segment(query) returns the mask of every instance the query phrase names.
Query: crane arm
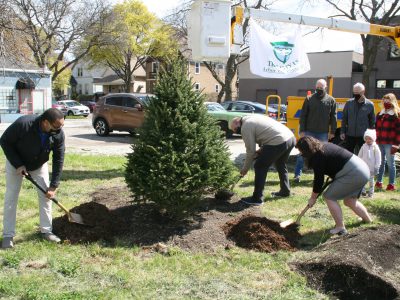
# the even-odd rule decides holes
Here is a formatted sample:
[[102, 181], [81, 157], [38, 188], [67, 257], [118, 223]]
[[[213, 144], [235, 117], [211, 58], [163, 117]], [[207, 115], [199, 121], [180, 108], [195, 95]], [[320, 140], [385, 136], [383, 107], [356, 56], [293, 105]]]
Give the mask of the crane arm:
[[238, 6], [234, 8], [234, 16], [240, 16], [235, 18], [238, 25], [241, 25], [240, 21], [244, 18], [252, 17], [258, 19], [270, 21], [281, 22], [304, 25], [314, 26], [328, 28], [328, 29], [342, 31], [361, 34], [367, 34], [388, 37], [394, 40], [398, 47], [400, 47], [400, 26], [387, 26], [357, 21], [332, 18], [323, 18], [301, 15], [274, 12], [251, 8], [244, 9]]

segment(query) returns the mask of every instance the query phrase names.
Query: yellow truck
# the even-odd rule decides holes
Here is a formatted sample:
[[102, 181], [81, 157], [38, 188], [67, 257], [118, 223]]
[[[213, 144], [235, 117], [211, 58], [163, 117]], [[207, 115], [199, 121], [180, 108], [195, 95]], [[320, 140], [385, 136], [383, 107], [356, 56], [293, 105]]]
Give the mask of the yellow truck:
[[[305, 97], [295, 96], [288, 96], [287, 99], [287, 110], [286, 114], [287, 120], [287, 127], [290, 128], [298, 139], [300, 125], [299, 121], [302, 108]], [[343, 115], [343, 109], [345, 104], [350, 98], [335, 98], [337, 103], [337, 128], [339, 129], [341, 126], [341, 122]], [[375, 113], [381, 112], [381, 99], [368, 99], [374, 103]]]

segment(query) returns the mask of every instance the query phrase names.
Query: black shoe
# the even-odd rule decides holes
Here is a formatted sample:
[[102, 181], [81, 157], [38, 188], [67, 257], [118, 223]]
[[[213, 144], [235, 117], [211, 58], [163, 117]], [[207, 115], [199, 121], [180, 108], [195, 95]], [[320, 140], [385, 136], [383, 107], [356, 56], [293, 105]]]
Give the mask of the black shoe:
[[248, 205], [250, 205], [259, 206], [263, 204], [263, 201], [260, 199], [255, 199], [251, 196], [249, 197], [245, 197], [240, 200], [240, 202], [244, 203]]
[[300, 183], [301, 179], [300, 181], [300, 176], [296, 176], [295, 178], [294, 176], [293, 182], [296, 183]]
[[290, 193], [286, 194], [287, 193], [283, 193], [279, 191], [280, 192], [271, 192], [271, 196], [275, 198], [280, 198], [289, 197], [290, 195]]

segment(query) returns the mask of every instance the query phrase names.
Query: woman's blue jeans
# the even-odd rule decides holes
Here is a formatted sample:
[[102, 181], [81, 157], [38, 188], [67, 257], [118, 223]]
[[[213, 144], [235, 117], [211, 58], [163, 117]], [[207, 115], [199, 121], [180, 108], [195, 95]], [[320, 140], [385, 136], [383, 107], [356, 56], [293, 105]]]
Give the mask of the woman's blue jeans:
[[388, 144], [378, 144], [379, 148], [380, 148], [382, 160], [381, 161], [381, 165], [379, 169], [379, 172], [377, 176], [377, 182], [382, 182], [385, 171], [385, 164], [387, 163], [389, 171], [389, 184], [390, 184], [394, 185], [396, 176], [395, 155], [390, 154], [391, 148], [392, 145]]
[[[328, 133], [319, 133], [307, 131], [304, 132], [305, 136], [310, 136], [315, 138], [321, 141], [322, 142], [328, 142]], [[304, 160], [302, 156], [300, 155], [297, 156], [297, 157], [295, 169], [295, 177], [300, 177], [304, 166]]]

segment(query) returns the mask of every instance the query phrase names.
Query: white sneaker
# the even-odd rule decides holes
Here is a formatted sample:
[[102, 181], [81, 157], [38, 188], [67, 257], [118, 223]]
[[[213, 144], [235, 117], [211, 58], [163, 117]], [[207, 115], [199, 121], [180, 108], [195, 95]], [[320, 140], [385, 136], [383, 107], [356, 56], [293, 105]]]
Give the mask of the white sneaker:
[[61, 242], [61, 239], [57, 236], [51, 232], [49, 233], [42, 233], [42, 237], [46, 240], [50, 242], [59, 243]]
[[2, 244], [2, 248], [5, 249], [13, 248], [14, 246], [13, 241], [13, 237], [3, 237]]

